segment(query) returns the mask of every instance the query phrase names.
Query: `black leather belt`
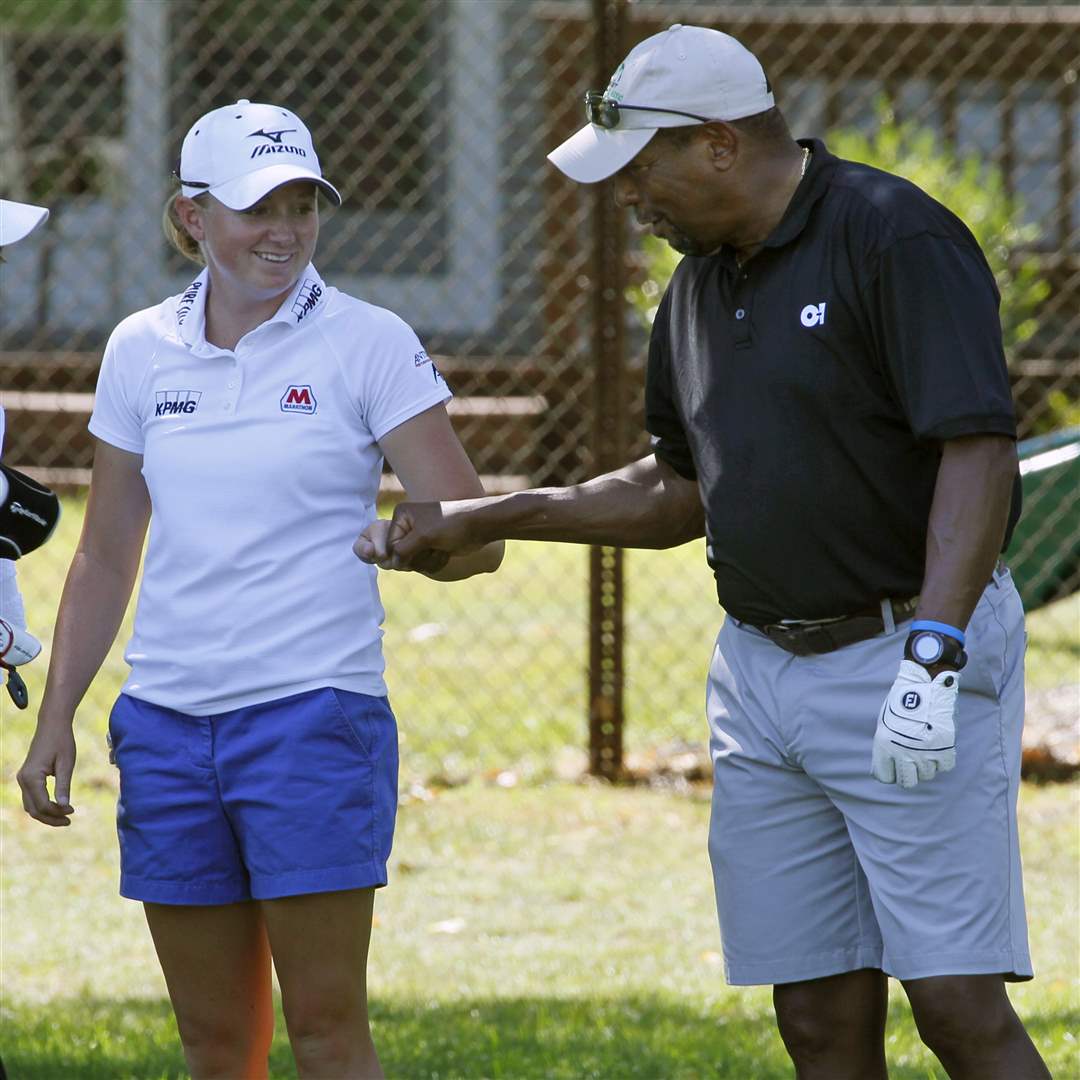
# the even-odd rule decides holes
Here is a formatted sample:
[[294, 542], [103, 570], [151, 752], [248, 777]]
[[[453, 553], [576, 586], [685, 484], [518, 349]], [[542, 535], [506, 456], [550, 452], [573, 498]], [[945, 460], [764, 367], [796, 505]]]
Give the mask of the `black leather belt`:
[[[886, 630], [881, 610], [879, 606], [860, 611], [848, 616], [822, 620], [792, 620], [755, 627], [781, 648], [797, 656], [821, 655], [875, 636]], [[914, 615], [920, 597], [916, 596], [906, 600], [890, 600], [894, 624], [898, 625]]]

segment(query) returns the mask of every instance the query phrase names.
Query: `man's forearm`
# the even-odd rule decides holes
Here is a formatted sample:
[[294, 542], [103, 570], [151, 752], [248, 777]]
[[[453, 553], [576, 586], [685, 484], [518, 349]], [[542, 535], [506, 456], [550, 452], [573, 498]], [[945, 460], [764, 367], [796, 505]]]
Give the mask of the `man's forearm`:
[[1015, 443], [1005, 436], [968, 436], [945, 443], [928, 526], [924, 582], [916, 617], [943, 622], [961, 629], [965, 628], [998, 559], [1007, 523], [1017, 462]]
[[357, 551], [359, 557], [389, 569], [424, 571], [434, 552], [465, 553], [502, 540], [538, 540], [627, 547], [670, 548], [704, 534], [704, 516], [696, 483], [679, 476], [670, 467], [650, 456], [615, 472], [571, 487], [534, 489], [505, 495], [441, 502], [403, 502], [395, 508], [390, 536], [392, 555], [388, 561], [381, 561], [370, 537]]
[[581, 484], [562, 488], [543, 488], [472, 501], [462, 507], [473, 521], [470, 529], [475, 538], [487, 542], [498, 539], [537, 540], [626, 547], [663, 548], [675, 546], [704, 534], [704, 518], [696, 485], [678, 476], [667, 467], [650, 458]]

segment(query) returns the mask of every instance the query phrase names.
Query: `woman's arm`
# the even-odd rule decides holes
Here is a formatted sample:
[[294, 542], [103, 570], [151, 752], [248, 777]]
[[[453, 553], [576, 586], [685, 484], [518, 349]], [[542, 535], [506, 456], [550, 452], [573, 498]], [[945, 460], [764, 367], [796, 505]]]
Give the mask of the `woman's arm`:
[[[382, 439], [380, 444], [386, 458], [402, 485], [410, 501], [437, 501], [483, 497], [484, 490], [478, 475], [454, 431], [444, 405], [439, 405], [428, 409], [395, 428]], [[468, 552], [454, 555], [433, 552], [427, 562], [419, 561], [412, 566], [435, 580], [450, 581], [497, 570], [503, 558], [504, 546], [500, 540]], [[390, 555], [387, 544], [388, 527], [370, 532], [367, 542], [363, 537], [357, 541], [356, 551], [359, 557], [381, 564]]]
[[[50, 825], [66, 825], [72, 809], [68, 801], [75, 754], [72, 726], [75, 710], [100, 667], [118, 631], [133, 588], [150, 513], [150, 499], [141, 473], [142, 457], [98, 441], [91, 485], [82, 533], [66, 579], [55, 626], [52, 653], [35, 733], [18, 778], [26, 811], [37, 820]], [[48, 799], [46, 777], [56, 776], [56, 800]]]

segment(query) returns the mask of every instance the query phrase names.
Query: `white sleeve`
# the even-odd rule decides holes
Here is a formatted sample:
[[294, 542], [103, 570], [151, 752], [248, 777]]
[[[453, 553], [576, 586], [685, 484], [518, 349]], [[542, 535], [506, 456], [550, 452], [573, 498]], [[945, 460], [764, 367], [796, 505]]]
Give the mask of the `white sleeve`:
[[[22, 599], [17, 583], [15, 561], [0, 558], [0, 617], [10, 624], [20, 629], [26, 629], [25, 613]], [[2, 454], [5, 429], [4, 409], [0, 406], [0, 454]]]
[[24, 606], [17, 582], [15, 565], [13, 561], [5, 559], [0, 559], [0, 618], [19, 629], [27, 629]]
[[432, 406], [444, 403], [453, 396], [448, 387], [411, 327], [390, 312], [379, 311], [380, 318], [363, 350], [363, 357], [344, 356], [343, 361], [354, 400], [374, 438], [379, 440], [396, 427]]
[[93, 409], [88, 428], [95, 437], [126, 451], [143, 454], [144, 446], [142, 419], [136, 406], [137, 384], [131, 380], [135, 373], [133, 364], [123, 364], [123, 343], [119, 328], [109, 337], [98, 378]]

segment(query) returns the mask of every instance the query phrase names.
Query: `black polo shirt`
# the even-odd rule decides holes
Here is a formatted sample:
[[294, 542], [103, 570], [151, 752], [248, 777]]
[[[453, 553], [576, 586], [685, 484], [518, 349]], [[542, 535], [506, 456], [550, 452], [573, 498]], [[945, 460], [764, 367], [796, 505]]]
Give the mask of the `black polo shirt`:
[[[854, 612], [885, 598], [918, 594], [923, 580], [928, 519], [944, 439], [978, 433], [1016, 434], [1015, 417], [1002, 345], [996, 284], [976, 240], [956, 216], [905, 179], [830, 155], [822, 142], [812, 139], [810, 165], [784, 216], [760, 250], [740, 270], [729, 247], [707, 257], [684, 257], [663, 297], [652, 329], [646, 391], [647, 422], [656, 455], [685, 477], [698, 480], [707, 518], [707, 552], [721, 605], [738, 619], [759, 624], [786, 618], [824, 618]], [[1016, 478], [1008, 534], [1019, 515], [1020, 484]]]

